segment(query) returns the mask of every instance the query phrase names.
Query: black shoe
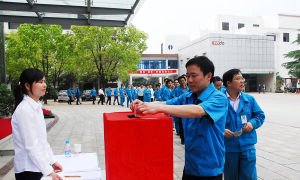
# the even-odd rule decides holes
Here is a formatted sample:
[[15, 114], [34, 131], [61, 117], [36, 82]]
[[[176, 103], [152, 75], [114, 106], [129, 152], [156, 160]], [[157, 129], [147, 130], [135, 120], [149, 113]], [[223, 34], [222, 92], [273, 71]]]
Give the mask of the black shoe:
[[185, 144], [183, 139], [181, 139], [181, 144], [184, 145]]

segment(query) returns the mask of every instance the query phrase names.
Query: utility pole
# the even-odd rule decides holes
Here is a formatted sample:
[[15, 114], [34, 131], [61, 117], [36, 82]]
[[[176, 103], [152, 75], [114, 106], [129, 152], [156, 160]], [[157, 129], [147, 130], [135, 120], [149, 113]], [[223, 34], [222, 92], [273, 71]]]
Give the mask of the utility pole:
[[0, 83], [6, 83], [6, 68], [5, 51], [5, 45], [4, 28], [4, 22], [0, 22]]

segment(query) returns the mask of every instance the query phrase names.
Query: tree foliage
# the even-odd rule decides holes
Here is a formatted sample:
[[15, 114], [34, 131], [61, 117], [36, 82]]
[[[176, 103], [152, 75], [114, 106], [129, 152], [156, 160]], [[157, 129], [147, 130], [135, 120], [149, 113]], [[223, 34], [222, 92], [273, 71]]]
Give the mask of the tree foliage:
[[102, 87], [110, 80], [117, 78], [121, 80], [128, 79], [129, 71], [134, 72], [138, 71], [137, 64], [140, 60], [141, 55], [146, 48], [146, 41], [145, 43], [147, 37], [145, 33], [138, 31], [135, 27], [130, 25], [130, 26], [118, 28], [108, 27], [100, 27], [76, 26], [72, 26], [71, 30], [74, 34], [76, 46], [75, 50], [78, 56], [76, 64], [81, 67], [78, 71], [79, 74], [86, 75], [89, 73], [93, 76], [94, 72], [99, 79]]
[[[300, 50], [295, 50], [290, 52], [286, 54], [285, 53], [285, 57], [294, 59], [294, 61], [287, 62], [282, 64], [283, 66], [289, 70], [289, 74], [297, 78], [300, 78]], [[298, 38], [298, 40], [293, 43], [298, 43], [296, 44], [300, 45], [300, 38]]]

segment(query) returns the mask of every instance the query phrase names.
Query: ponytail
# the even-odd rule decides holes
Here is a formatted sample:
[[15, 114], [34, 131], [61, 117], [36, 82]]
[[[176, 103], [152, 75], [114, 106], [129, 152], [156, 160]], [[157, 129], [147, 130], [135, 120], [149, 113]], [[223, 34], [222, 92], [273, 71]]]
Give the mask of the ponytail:
[[28, 83], [30, 86], [30, 90], [32, 93], [32, 86], [33, 82], [37, 82], [42, 79], [43, 79], [44, 75], [41, 71], [37, 69], [29, 68], [30, 69], [26, 69], [21, 73], [18, 85], [17, 86], [14, 91], [15, 103], [15, 107], [14, 112], [17, 107], [22, 101], [24, 97], [24, 94], [27, 94], [27, 91], [25, 87], [25, 83]]

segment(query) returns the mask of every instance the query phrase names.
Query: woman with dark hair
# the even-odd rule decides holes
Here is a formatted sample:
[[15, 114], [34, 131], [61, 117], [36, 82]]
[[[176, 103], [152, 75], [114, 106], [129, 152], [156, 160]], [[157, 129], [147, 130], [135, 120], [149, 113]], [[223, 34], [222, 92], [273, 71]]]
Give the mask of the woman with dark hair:
[[15, 151], [14, 164], [15, 174], [16, 180], [39, 180], [44, 176], [51, 176], [53, 180], [62, 180], [62, 178], [55, 173], [62, 171], [62, 167], [55, 159], [49, 143], [47, 141], [47, 137], [46, 126], [42, 110], [42, 106], [39, 100], [41, 96], [45, 95], [47, 84], [46, 86], [44, 74], [40, 70], [31, 68], [23, 71], [21, 74], [19, 82], [14, 92], [15, 100], [15, 109], [12, 118], [12, 124], [14, 147]]

